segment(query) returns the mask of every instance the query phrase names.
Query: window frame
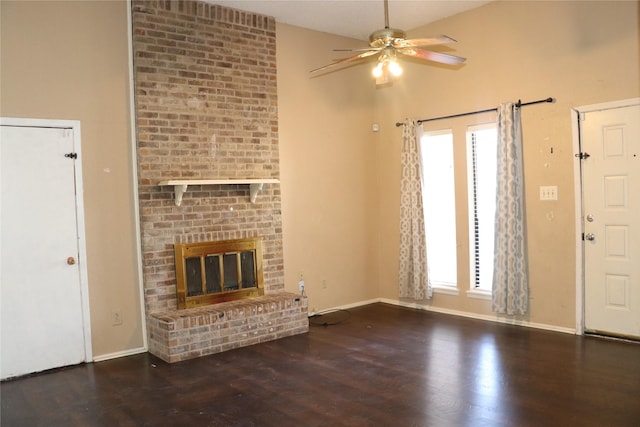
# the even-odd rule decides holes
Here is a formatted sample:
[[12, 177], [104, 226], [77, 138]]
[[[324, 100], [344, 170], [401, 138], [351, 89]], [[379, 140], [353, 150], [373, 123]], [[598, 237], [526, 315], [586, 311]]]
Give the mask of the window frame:
[[467, 152], [467, 191], [468, 211], [467, 215], [469, 231], [469, 288], [466, 293], [468, 297], [473, 298], [490, 300], [492, 296], [492, 289], [485, 287], [476, 286], [477, 281], [476, 270], [476, 262], [477, 258], [476, 251], [476, 235], [475, 231], [476, 225], [475, 219], [476, 215], [475, 211], [476, 205], [474, 202], [475, 192], [474, 155], [473, 138], [473, 134], [479, 131], [490, 129], [495, 129], [497, 133], [497, 122], [492, 121], [480, 124], [467, 125], [465, 135]]

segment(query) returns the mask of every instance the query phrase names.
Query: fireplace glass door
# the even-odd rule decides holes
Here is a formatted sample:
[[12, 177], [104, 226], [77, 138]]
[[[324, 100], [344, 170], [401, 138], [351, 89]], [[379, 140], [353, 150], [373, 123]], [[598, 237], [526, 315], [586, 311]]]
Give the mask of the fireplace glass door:
[[179, 308], [208, 304], [259, 295], [263, 293], [261, 258], [261, 246], [259, 240], [250, 239], [246, 240], [192, 244], [175, 245], [176, 263], [177, 291]]

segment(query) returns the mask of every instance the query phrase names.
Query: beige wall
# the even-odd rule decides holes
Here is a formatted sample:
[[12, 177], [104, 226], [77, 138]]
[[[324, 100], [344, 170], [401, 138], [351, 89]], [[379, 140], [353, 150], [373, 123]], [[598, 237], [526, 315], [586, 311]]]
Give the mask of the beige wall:
[[[522, 111], [530, 269], [530, 313], [522, 319], [537, 323], [571, 328], [575, 327], [575, 253], [578, 242], [575, 233], [574, 168], [577, 164], [572, 147], [571, 107], [640, 96], [639, 61], [638, 2], [509, 2], [493, 3], [409, 32], [410, 38], [444, 33], [458, 40], [451, 52], [468, 58], [467, 64], [457, 70], [413, 64], [407, 65], [402, 81], [390, 88], [377, 91], [376, 104], [379, 116], [387, 118], [376, 143], [380, 199], [377, 221], [379, 234], [381, 259], [396, 260], [398, 251], [399, 156], [401, 132], [391, 124], [406, 117], [425, 118], [494, 107], [503, 101], [535, 100], [551, 96], [557, 98], [557, 103], [524, 107]], [[458, 215], [458, 264], [459, 296], [437, 295], [426, 304], [441, 308], [484, 314], [491, 314], [489, 301], [469, 299], [463, 291], [469, 288], [469, 270], [464, 128], [469, 124], [495, 120], [495, 113], [459, 119], [429, 123], [428, 129], [453, 128], [456, 139], [455, 160]], [[380, 279], [382, 297], [397, 299], [397, 262], [378, 262], [382, 267]], [[539, 202], [539, 187], [543, 185], [558, 185], [558, 202]]]
[[331, 62], [337, 57], [331, 48], [358, 45], [357, 41], [285, 25], [277, 25], [277, 52], [281, 178], [286, 289], [296, 292], [299, 275], [303, 271], [310, 312], [379, 297], [376, 267], [376, 222], [373, 213], [375, 209], [375, 155], [376, 135], [372, 131], [375, 94], [371, 81], [361, 76], [369, 70], [360, 66], [311, 79], [309, 71]]
[[[15, 2], [2, 0], [1, 5], [1, 93], [0, 116], [13, 117], [81, 120], [82, 159], [92, 339], [94, 357], [143, 347], [143, 340], [140, 312], [133, 203], [130, 129], [127, 12], [125, 1], [85, 2]], [[112, 326], [111, 310], [122, 310], [123, 325]]]

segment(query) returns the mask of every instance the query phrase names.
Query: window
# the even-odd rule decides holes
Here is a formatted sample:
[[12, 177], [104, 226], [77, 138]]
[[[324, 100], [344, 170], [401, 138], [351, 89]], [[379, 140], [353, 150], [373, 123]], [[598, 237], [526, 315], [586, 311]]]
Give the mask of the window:
[[423, 133], [420, 146], [423, 169], [423, 195], [429, 277], [430, 283], [435, 287], [457, 287], [455, 199], [453, 156], [453, 138], [451, 130]]
[[467, 131], [468, 163], [469, 224], [470, 234], [471, 286], [471, 291], [492, 292], [494, 246], [497, 154], [497, 130], [496, 123], [491, 124], [469, 127]]

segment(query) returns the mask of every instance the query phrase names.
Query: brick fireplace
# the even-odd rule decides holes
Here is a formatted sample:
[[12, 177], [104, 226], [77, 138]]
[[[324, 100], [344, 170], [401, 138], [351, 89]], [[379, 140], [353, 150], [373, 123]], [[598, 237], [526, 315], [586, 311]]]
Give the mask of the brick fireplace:
[[[138, 170], [145, 309], [147, 314], [151, 352], [169, 361], [181, 360], [226, 349], [308, 331], [306, 299], [284, 292], [284, 274], [279, 176], [275, 25], [274, 18], [195, 1], [132, 1]], [[250, 238], [261, 238], [264, 294], [261, 301], [239, 301], [222, 306], [177, 310], [174, 245]], [[209, 180], [214, 179], [270, 179], [252, 203], [247, 185], [229, 183], [190, 185], [177, 206], [173, 188], [158, 183], [169, 180]], [[228, 328], [216, 337], [199, 336], [197, 330]], [[262, 330], [260, 338], [246, 332]], [[236, 335], [226, 333], [239, 324]]]

